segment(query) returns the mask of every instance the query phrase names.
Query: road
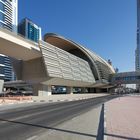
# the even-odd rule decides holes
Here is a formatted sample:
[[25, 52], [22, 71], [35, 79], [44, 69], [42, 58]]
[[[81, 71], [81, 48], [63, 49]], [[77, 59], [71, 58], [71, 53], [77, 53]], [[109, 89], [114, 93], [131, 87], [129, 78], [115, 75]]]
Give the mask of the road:
[[59, 124], [85, 112], [86, 112], [92, 108], [115, 97], [116, 96], [107, 96], [105, 97], [101, 97], [77, 101], [67, 102], [56, 103], [48, 104], [37, 104], [33, 106], [28, 106], [20, 108], [16, 108], [7, 110], [0, 111], [0, 140], [26, 140], [31, 137], [35, 135], [38, 135], [50, 129]]

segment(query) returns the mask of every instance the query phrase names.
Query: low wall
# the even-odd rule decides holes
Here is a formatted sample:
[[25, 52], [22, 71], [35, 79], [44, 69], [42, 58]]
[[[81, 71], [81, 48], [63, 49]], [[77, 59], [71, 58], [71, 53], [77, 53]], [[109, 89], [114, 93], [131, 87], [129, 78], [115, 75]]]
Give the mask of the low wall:
[[44, 96], [32, 96], [32, 99], [37, 102], [43, 101], [47, 102], [54, 101], [52, 102], [63, 101], [67, 101], [80, 100], [84, 99], [93, 98], [104, 96], [110, 95], [105, 93], [101, 93], [99, 94], [72, 94], [58, 95]]

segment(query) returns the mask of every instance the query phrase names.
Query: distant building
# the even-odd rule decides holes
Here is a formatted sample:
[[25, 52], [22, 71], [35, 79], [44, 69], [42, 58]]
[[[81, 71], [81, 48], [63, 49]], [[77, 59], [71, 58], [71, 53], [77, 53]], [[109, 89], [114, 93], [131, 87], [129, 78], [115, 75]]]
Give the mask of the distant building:
[[115, 73], [118, 73], [119, 71], [119, 69], [117, 68], [115, 68]]
[[7, 29], [12, 31], [17, 32], [17, 23], [18, 11], [17, 13], [18, 9], [18, 0], [0, 0], [0, 26], [4, 28], [8, 28]]
[[24, 37], [33, 41], [38, 42], [38, 40], [41, 40], [41, 28], [35, 24], [30, 20], [26, 18], [25, 18], [19, 23], [18, 28], [18, 33], [19, 33], [24, 36]]
[[[0, 0], [0, 28], [4, 28], [14, 32], [17, 33], [17, 25], [18, 9], [18, 0]], [[14, 80], [15, 76], [14, 76], [11, 64], [10, 58], [2, 54], [0, 54], [0, 79], [7, 81], [9, 81]]]
[[0, 79], [4, 80], [5, 81], [11, 81], [16, 79], [15, 76], [14, 71], [13, 73], [13, 69], [11, 65], [11, 61], [9, 57], [4, 55], [0, 54]]
[[108, 59], [108, 62], [111, 66], [112, 64], [112, 63], [110, 59]]
[[140, 71], [140, 0], [137, 0], [137, 45], [135, 53], [135, 69], [136, 71]]
[[[137, 0], [137, 46], [135, 52], [135, 69], [136, 71], [140, 71], [140, 0]], [[140, 85], [138, 84], [137, 83], [136, 87], [140, 92]]]

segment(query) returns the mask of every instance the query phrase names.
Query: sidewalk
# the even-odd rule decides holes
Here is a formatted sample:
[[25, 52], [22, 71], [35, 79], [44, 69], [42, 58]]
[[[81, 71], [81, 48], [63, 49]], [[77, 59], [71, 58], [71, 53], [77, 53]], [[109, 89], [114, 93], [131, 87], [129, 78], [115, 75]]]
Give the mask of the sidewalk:
[[53, 102], [71, 101], [80, 100], [99, 97], [110, 95], [108, 94], [100, 93], [98, 94], [69, 94], [59, 95], [43, 96], [25, 96], [9, 97], [0, 97], [0, 105], [7, 104], [13, 104], [25, 102], [44, 102], [48, 103]]
[[4, 97], [4, 100], [3, 97], [0, 97], [0, 105], [18, 104], [23, 103], [28, 103], [32, 102], [41, 103], [47, 103], [58, 102], [71, 101], [82, 100], [91, 98], [95, 98], [104, 96], [108, 96], [110, 94], [104, 93], [95, 94], [89, 93], [90, 94], [85, 93], [87, 94], [69, 94], [59, 95], [43, 96], [25, 96], [9, 97]]
[[95, 94], [91, 93], [86, 93], [84, 94], [65, 94], [61, 95], [63, 94], [58, 95], [44, 96], [32, 96], [33, 101], [36, 102], [56, 102], [67, 101], [71, 101], [80, 100], [99, 97], [106, 96], [110, 95], [109, 94], [105, 93], [99, 93], [97, 94], [93, 93]]
[[105, 112], [104, 117], [105, 115], [105, 121], [104, 125], [105, 129], [105, 137], [104, 135], [105, 140], [140, 140], [140, 96], [129, 96], [125, 97], [121, 97], [110, 101], [106, 103], [105, 104]]

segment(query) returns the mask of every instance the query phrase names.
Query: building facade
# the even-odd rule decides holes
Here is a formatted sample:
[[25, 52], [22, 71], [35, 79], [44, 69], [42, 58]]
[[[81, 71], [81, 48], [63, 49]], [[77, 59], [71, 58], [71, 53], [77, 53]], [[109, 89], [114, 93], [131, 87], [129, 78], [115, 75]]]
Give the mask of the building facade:
[[41, 40], [41, 28], [35, 24], [30, 20], [26, 18], [25, 18], [19, 23], [18, 28], [18, 33], [19, 33], [28, 39], [29, 39], [35, 42], [38, 42], [38, 40]]
[[[3, 28], [7, 29], [13, 32], [17, 33], [17, 23], [18, 19], [17, 21], [18, 13], [18, 0], [0, 0], [0, 27]], [[2, 54], [0, 54], [0, 79], [7, 81], [10, 81], [15, 79], [15, 77], [12, 67], [11, 63], [10, 58]]]
[[2, 80], [7, 81], [15, 80], [15, 75], [13, 71], [13, 69], [11, 65], [11, 61], [9, 57], [4, 55], [0, 54], [0, 79], [4, 79]]
[[7, 29], [12, 31], [17, 32], [17, 25], [18, 9], [18, 0], [0, 0], [0, 26]]
[[140, 71], [140, 0], [137, 0], [137, 45], [135, 53], [135, 69], [136, 71]]

